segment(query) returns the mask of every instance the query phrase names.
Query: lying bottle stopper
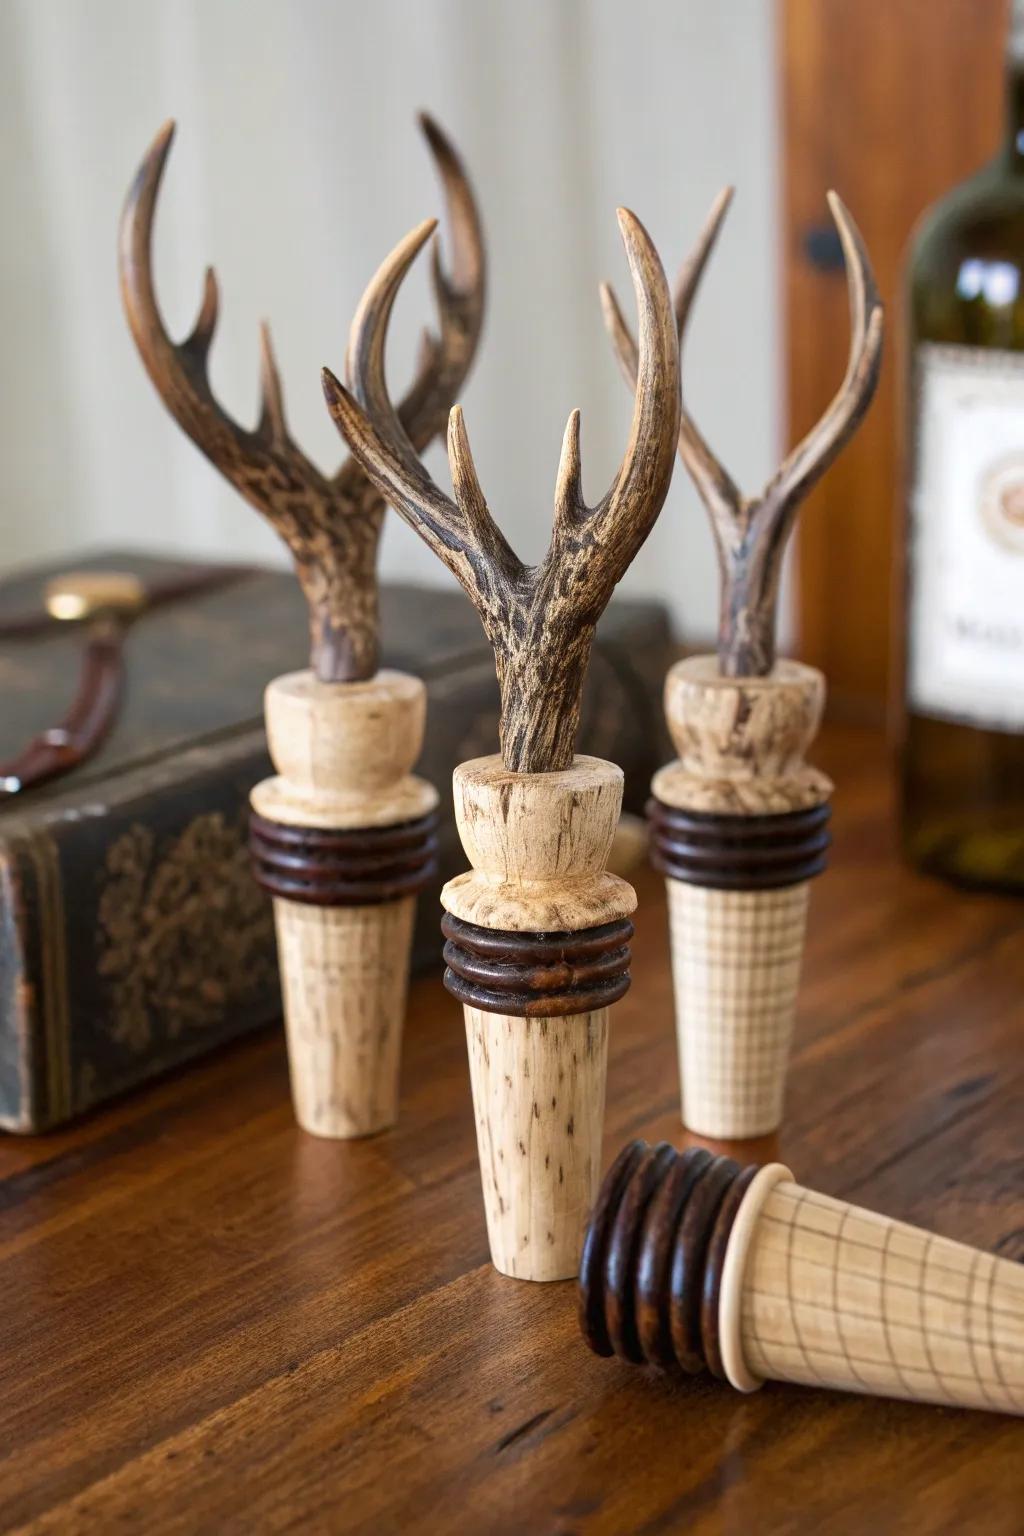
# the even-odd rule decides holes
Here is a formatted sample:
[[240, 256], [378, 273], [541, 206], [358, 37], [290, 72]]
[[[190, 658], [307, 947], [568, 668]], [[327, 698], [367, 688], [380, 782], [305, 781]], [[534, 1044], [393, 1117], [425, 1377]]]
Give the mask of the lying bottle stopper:
[[621, 1151], [601, 1187], [583, 1247], [579, 1276], [580, 1327], [597, 1354], [693, 1374], [706, 1370], [746, 1393], [769, 1379], [910, 1400], [1024, 1415], [1024, 1267], [799, 1185], [781, 1163], [745, 1166], [697, 1147], [680, 1153], [668, 1145], [633, 1141]]

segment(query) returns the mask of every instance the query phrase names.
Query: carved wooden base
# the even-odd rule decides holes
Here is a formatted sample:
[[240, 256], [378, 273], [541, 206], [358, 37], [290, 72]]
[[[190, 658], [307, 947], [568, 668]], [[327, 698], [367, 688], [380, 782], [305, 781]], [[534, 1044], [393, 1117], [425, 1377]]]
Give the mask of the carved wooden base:
[[580, 1326], [594, 1352], [665, 1369], [708, 1370], [747, 1392], [769, 1379], [1024, 1415], [1024, 1272], [1018, 1265], [797, 1185], [782, 1164], [746, 1168], [697, 1148], [681, 1153], [636, 1141], [624, 1148], [603, 1182], [585, 1241], [579, 1274]]
[[681, 758], [658, 771], [648, 807], [652, 863], [667, 876], [684, 1124], [700, 1134], [719, 1140], [768, 1134], [780, 1125], [803, 950], [810, 879], [824, 869], [829, 843], [829, 781], [802, 760], [817, 725], [825, 692], [820, 672], [784, 661], [766, 678], [723, 678], [713, 657], [690, 657], [671, 669], [666, 684], [666, 715]]
[[474, 870], [448, 883], [442, 894], [447, 988], [464, 1003], [483, 1192], [492, 1260], [501, 1273], [541, 1282], [575, 1275], [583, 1229], [597, 1188], [604, 1106], [609, 1005], [627, 989], [635, 893], [605, 869], [621, 806], [622, 774], [614, 765], [579, 756], [568, 771], [533, 775], [509, 773], [496, 756], [463, 764], [453, 778], [458, 829]]
[[266, 694], [268, 741], [279, 775], [253, 789], [250, 843], [256, 879], [273, 895], [294, 1107], [298, 1122], [310, 1133], [330, 1137], [362, 1136], [383, 1130], [395, 1122], [415, 893], [431, 880], [436, 864], [436, 791], [409, 772], [422, 744], [426, 694], [418, 679], [383, 671], [367, 683], [323, 684], [306, 672], [272, 682]]

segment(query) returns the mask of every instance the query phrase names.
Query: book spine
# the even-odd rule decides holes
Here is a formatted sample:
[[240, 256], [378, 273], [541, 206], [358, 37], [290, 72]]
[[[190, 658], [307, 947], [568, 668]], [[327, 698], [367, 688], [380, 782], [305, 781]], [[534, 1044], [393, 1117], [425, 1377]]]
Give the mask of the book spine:
[[5, 817], [0, 848], [0, 902], [0, 1128], [27, 1133], [47, 1129], [138, 1083], [278, 1016], [280, 1009], [271, 905], [251, 879], [246, 848], [247, 790], [269, 767], [262, 731], [255, 728], [97, 784], [94, 799], [78, 791], [46, 802], [46, 809]]

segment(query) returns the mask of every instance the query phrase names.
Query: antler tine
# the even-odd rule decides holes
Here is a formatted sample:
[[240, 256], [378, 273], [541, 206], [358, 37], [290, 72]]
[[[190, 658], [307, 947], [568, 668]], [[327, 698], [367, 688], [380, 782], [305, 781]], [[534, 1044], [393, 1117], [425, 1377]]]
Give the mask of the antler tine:
[[263, 322], [260, 327], [261, 416], [257, 431], [261, 435], [269, 437], [274, 444], [285, 444], [288, 440], [281, 381], [272, 344], [269, 323]]
[[218, 318], [218, 288], [213, 268], [206, 270], [202, 304], [191, 335], [179, 344], [172, 341], [163, 322], [155, 290], [152, 267], [153, 230], [157, 200], [175, 131], [173, 119], [161, 128], [140, 167], [126, 200], [120, 228], [119, 261], [123, 304], [136, 345], [156, 389], [183, 430], [257, 509], [267, 515], [294, 549], [294, 530], [278, 521], [259, 488], [260, 477], [247, 469], [248, 461], [266, 445], [286, 450], [309, 485], [326, 490], [328, 482], [291, 440], [286, 429], [281, 386], [266, 325], [261, 328], [262, 415], [255, 432], [242, 427], [218, 402], [209, 383], [206, 365]]
[[[686, 408], [684, 395], [681, 403], [678, 450], [712, 517], [716, 537], [727, 545], [734, 536], [733, 520], [742, 502], [742, 494], [701, 433]], [[701, 279], [734, 195], [733, 188], [727, 186], [718, 193], [692, 251], [682, 264], [674, 286], [673, 307], [677, 336], [681, 348], [690, 313]], [[606, 283], [600, 289], [603, 315], [622, 372], [632, 387], [636, 379], [638, 356], [636, 344], [611, 285]]]
[[387, 393], [384, 363], [389, 318], [404, 276], [436, 228], [435, 220], [427, 220], [407, 235], [389, 255], [367, 287], [353, 320], [346, 359], [347, 388], [326, 368], [322, 375], [325, 398], [333, 419], [378, 491], [409, 521], [456, 576], [477, 605], [485, 595], [485, 564], [489, 561], [512, 573], [520, 564], [491, 518], [477, 480], [458, 407], [452, 409], [450, 433], [454, 440], [453, 471], [458, 501], [447, 496], [428, 475], [409, 439]]
[[[176, 125], [172, 119], [161, 128], [136, 174], [125, 205], [121, 223], [119, 253], [122, 299], [133, 337], [152, 380], [177, 421], [199, 445], [210, 452], [218, 424], [206, 415], [211, 407], [220, 415], [206, 377], [206, 362], [218, 319], [218, 289], [213, 268], [206, 269], [201, 307], [192, 332], [185, 342], [175, 345], [166, 331], [156, 298], [152, 269], [152, 234], [156, 203]], [[197, 409], [197, 395], [206, 409]]]
[[872, 399], [881, 364], [883, 329], [883, 306], [868, 254], [858, 227], [836, 191], [829, 191], [827, 198], [844, 253], [847, 274], [851, 322], [851, 338], [846, 372], [838, 391], [817, 424], [790, 453], [766, 488], [761, 499], [772, 506], [783, 542], [799, 502], [828, 469], [860, 423]]
[[[867, 252], [856, 225], [838, 196], [830, 191], [829, 202], [846, 258], [851, 314], [851, 346], [846, 373], [837, 394], [815, 428], [794, 448], [758, 498], [746, 498], [707, 444], [683, 404], [680, 419], [678, 451], [710, 515], [722, 578], [719, 649], [720, 666], [729, 675], [767, 675], [775, 661], [774, 616], [783, 551], [801, 499], [827, 469], [856, 429], [872, 398], [880, 367], [883, 317], [882, 307]], [[681, 342], [695, 295], [732, 197], [731, 187], [719, 193], [696, 245], [680, 271], [675, 288], [675, 318]], [[627, 381], [635, 378], [639, 354], [612, 289], [605, 284], [601, 293], [605, 322]]]
[[444, 191], [447, 220], [451, 236], [450, 275], [445, 275], [439, 261], [435, 275], [449, 293], [460, 298], [477, 297], [479, 309], [483, 307], [482, 290], [486, 279], [483, 235], [478, 212], [465, 168], [454, 146], [434, 119], [427, 112], [421, 112], [418, 121], [434, 157]]
[[587, 510], [580, 491], [579, 412], [573, 413], [566, 428], [557, 482], [554, 531], [549, 559], [555, 564], [564, 560], [564, 544], [576, 540], [583, 523], [589, 550], [586, 573], [581, 575], [577, 608], [581, 618], [597, 620], [611, 594], [653, 526], [671, 480], [680, 413], [680, 391], [677, 338], [670, 292], [658, 254], [644, 226], [630, 210], [618, 209], [618, 219], [634, 289], [639, 319], [634, 404], [629, 440], [619, 468], [605, 497], [593, 508]]
[[426, 329], [416, 378], [398, 407], [398, 415], [413, 446], [421, 451], [443, 427], [452, 401], [465, 378], [477, 345], [482, 325], [486, 291], [486, 264], [484, 240], [478, 211], [466, 171], [452, 143], [429, 115], [422, 112], [418, 118], [441, 180], [450, 239], [449, 272], [442, 262], [439, 236], [435, 236], [432, 254], [432, 278], [439, 315], [439, 335]]
[[[352, 681], [371, 676], [377, 665], [377, 611], [376, 554], [385, 505], [371, 492], [360, 464], [349, 460], [329, 479], [299, 449], [288, 433], [281, 383], [266, 325], [261, 328], [261, 414], [255, 430], [243, 429], [217, 402], [210, 387], [206, 364], [217, 320], [217, 286], [212, 270], [208, 270], [200, 313], [190, 337], [177, 344], [169, 337], [157, 302], [152, 267], [153, 228], [157, 199], [175, 128], [168, 122], [151, 145], [129, 192], [121, 223], [119, 260], [123, 301], [131, 332], [155, 387], [177, 422], [246, 500], [269, 520], [291, 551], [310, 611], [311, 657], [317, 676], [325, 681]], [[441, 176], [452, 233], [451, 275], [438, 265], [435, 278], [440, 319], [440, 336], [431, 338], [421, 371], [404, 405], [406, 425], [421, 448], [445, 425], [448, 406], [472, 361], [481, 325], [484, 296], [484, 252], [479, 220], [468, 180], [455, 151], [435, 124], [423, 118], [422, 125]]]
[[606, 496], [591, 510], [580, 494], [579, 413], [570, 417], [560, 463], [551, 543], [542, 565], [529, 569], [519, 560], [495, 524], [479, 484], [459, 407], [451, 410], [448, 445], [455, 500], [443, 493], [427, 475], [388, 397], [383, 366], [388, 320], [404, 274], [433, 232], [433, 223], [423, 224], [398, 245], [370, 283], [353, 323], [346, 363], [350, 386], [347, 390], [326, 369], [322, 379], [330, 413], [374, 485], [416, 529], [467, 590], [493, 646], [502, 702], [500, 729], [504, 764], [512, 772], [551, 772], [572, 763], [583, 681], [596, 623], [616, 583], [651, 528], [670, 484], [679, 416], [678, 344], [668, 285], [650, 238], [634, 215], [620, 209], [619, 218], [640, 314], [637, 382], [631, 433], [622, 464]]
[[679, 338], [682, 339], [692, 302], [734, 196], [734, 187], [725, 185], [717, 194], [694, 248], [683, 262], [677, 274], [673, 292], [673, 301]]

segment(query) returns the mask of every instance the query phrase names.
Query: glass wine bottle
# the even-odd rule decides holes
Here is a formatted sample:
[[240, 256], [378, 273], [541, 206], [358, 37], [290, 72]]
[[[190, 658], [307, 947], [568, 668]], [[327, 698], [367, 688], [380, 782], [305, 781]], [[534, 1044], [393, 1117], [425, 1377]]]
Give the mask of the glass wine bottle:
[[904, 848], [914, 863], [962, 882], [1024, 892], [1024, 0], [1013, 0], [1007, 52], [1005, 142], [995, 159], [925, 214], [912, 245], [908, 278], [908, 495], [906, 523], [906, 643], [901, 752], [901, 810]]

